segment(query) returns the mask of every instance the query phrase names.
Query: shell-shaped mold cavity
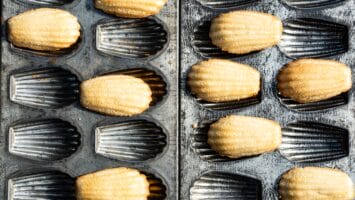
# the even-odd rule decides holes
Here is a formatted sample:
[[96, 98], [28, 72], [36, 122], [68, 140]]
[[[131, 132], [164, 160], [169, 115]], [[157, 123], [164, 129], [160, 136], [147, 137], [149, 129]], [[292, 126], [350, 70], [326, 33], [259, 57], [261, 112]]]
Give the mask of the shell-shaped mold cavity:
[[97, 50], [106, 54], [124, 58], [144, 58], [151, 57], [156, 55], [163, 50], [165, 46], [168, 41], [168, 33], [162, 24], [153, 18], [148, 18], [146, 19], [119, 19], [109, 20], [103, 21], [98, 24], [96, 28], [96, 46]]
[[71, 104], [79, 98], [79, 85], [80, 83], [77, 77], [71, 72], [58, 67], [47, 68], [37, 69], [29, 71], [17, 73], [10, 76], [10, 99], [14, 102], [27, 106], [38, 108], [47, 108], [54, 109], [66, 106]]
[[166, 145], [166, 136], [164, 132], [161, 127], [157, 126], [155, 123], [144, 120], [134, 120], [130, 121], [122, 122], [105, 126], [100, 126], [95, 129], [95, 152], [103, 156], [115, 159], [126, 161], [144, 161], [155, 157], [164, 150], [163, 149]]
[[219, 172], [208, 172], [195, 181], [192, 186], [190, 190], [190, 200], [211, 200], [228, 199], [232, 200], [236, 199], [241, 200], [262, 200], [262, 186], [260, 181], [256, 179], [249, 177], [236, 174], [227, 173]]
[[337, 127], [330, 125], [320, 123], [299, 121], [294, 123], [288, 124], [287, 127], [283, 128], [283, 132], [282, 143], [279, 149], [281, 154], [288, 159], [295, 162], [304, 163], [321, 162], [335, 160], [347, 156], [349, 153], [349, 134], [347, 130], [342, 128]]
[[114, 72], [108, 74], [118, 74], [134, 76], [134, 77], [142, 79], [144, 82], [148, 84], [152, 92], [152, 101], [150, 105], [151, 106], [153, 106], [162, 100], [167, 93], [167, 85], [164, 80], [162, 76], [156, 73], [155, 71], [149, 70], [142, 68], [131, 68], [133, 69], [129, 69], [121, 70]]
[[75, 180], [68, 175], [61, 172], [55, 171], [48, 172], [43, 172], [30, 175], [23, 176], [9, 179], [8, 184], [8, 200], [40, 200], [56, 200], [60, 199], [71, 200], [75, 200]]
[[302, 112], [305, 112], [310, 111], [308, 112], [324, 110], [336, 107], [347, 104], [349, 98], [348, 93], [344, 93], [329, 99], [320, 101], [319, 102], [305, 103], [299, 103], [289, 98], [278, 95], [279, 98], [281, 103], [286, 107], [291, 110]]
[[38, 120], [30, 122], [20, 123], [9, 127], [9, 153], [34, 160], [45, 161], [53, 161], [62, 159], [68, 157], [76, 152], [81, 143], [81, 136], [78, 132], [76, 128], [69, 123], [65, 121], [58, 119], [47, 119], [43, 120]]
[[224, 162], [236, 160], [225, 156], [221, 156], [218, 152], [214, 151], [207, 142], [208, 140], [208, 133], [207, 135], [210, 125], [214, 122], [208, 121], [202, 121], [194, 131], [192, 137], [192, 148], [194, 149], [195, 153], [197, 153], [201, 159], [212, 162]]
[[43, 6], [61, 6], [69, 4], [75, 1], [73, 0], [17, 0], [19, 1], [26, 4], [29, 4]]
[[347, 0], [282, 0], [285, 4], [293, 8], [300, 9], [307, 9], [322, 8], [335, 5], [340, 4], [346, 1]]
[[256, 2], [259, 0], [196, 0], [199, 2], [204, 6], [214, 9], [227, 9], [236, 8], [250, 4], [254, 2]]
[[334, 22], [326, 21], [318, 19], [306, 18], [299, 18], [297, 19], [289, 19], [284, 22], [284, 29], [281, 41], [278, 46], [283, 53], [287, 56], [291, 58], [318, 58], [334, 56], [348, 51], [348, 30], [347, 26], [339, 24]]
[[192, 45], [196, 53], [197, 53], [204, 58], [233, 58], [237, 57], [237, 56], [221, 50], [221, 49], [213, 44], [209, 36], [210, 29], [211, 25], [211, 21], [209, 20], [205, 20], [207, 21], [203, 21], [196, 26], [193, 31], [192, 40]]

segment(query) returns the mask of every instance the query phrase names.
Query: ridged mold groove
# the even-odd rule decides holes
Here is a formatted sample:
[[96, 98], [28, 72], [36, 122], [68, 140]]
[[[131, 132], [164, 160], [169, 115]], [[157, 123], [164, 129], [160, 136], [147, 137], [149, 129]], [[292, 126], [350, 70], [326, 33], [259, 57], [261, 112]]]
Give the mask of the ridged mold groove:
[[68, 122], [58, 119], [43, 119], [29, 122], [20, 123], [10, 126], [9, 131], [9, 152], [12, 154], [34, 160], [45, 161], [53, 161], [63, 159], [72, 155], [79, 147], [81, 143], [81, 136], [75, 127]]
[[321, 123], [314, 122], [298, 121], [300, 122], [291, 123], [286, 126], [283, 130], [282, 144], [279, 149], [280, 153], [286, 158], [292, 161], [302, 163], [322, 162], [335, 160], [340, 158], [345, 157], [349, 154], [349, 134], [346, 129], [334, 126]]
[[129, 121], [121, 122], [109, 125], [102, 126], [95, 128], [95, 149], [96, 153], [101, 155], [105, 157], [126, 161], [144, 161], [155, 157], [162, 152], [167, 143], [166, 140], [166, 136], [162, 128], [152, 122], [145, 120], [131, 120]]

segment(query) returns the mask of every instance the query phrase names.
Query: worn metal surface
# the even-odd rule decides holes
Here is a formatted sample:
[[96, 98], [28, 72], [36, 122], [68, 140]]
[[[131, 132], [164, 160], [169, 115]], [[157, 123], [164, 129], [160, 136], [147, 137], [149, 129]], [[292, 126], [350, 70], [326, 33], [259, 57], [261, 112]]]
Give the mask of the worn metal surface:
[[[98, 51], [95, 47], [96, 41], [95, 29], [100, 20], [116, 18], [94, 8], [93, 1], [89, 0], [74, 1], [58, 8], [67, 10], [77, 16], [82, 28], [82, 39], [77, 49], [68, 55], [47, 57], [34, 55], [30, 53], [21, 54], [11, 49], [6, 36], [6, 22], [10, 17], [29, 9], [39, 7], [39, 5], [31, 5], [26, 3], [9, 0], [3, 0], [2, 5], [1, 27], [3, 35], [1, 42], [1, 120], [0, 153], [0, 199], [7, 199], [5, 190], [8, 179], [14, 174], [25, 172], [31, 174], [32, 169], [41, 170], [58, 170], [68, 174], [73, 177], [107, 168], [122, 166], [132, 167], [153, 174], [162, 179], [167, 187], [167, 199], [177, 199], [177, 183], [176, 179], [177, 165], [177, 111], [178, 93], [177, 36], [177, 9], [178, 1], [170, 0], [159, 15], [154, 18], [166, 28], [168, 38], [167, 43], [162, 52], [150, 59], [144, 59], [136, 58], [132, 59], [115, 57]], [[50, 109], [29, 107], [12, 102], [9, 95], [9, 76], [15, 72], [40, 67], [54, 67], [52, 66], [62, 67], [74, 73], [82, 81], [110, 71], [120, 70], [128, 68], [146, 68], [158, 72], [166, 82], [168, 93], [161, 102], [154, 106], [144, 113], [136, 117], [110, 117], [92, 112], [81, 107], [78, 101], [62, 108]], [[81, 135], [81, 144], [76, 152], [69, 157], [58, 161], [35, 161], [10, 154], [8, 150], [8, 143], [9, 127], [13, 122], [57, 118], [70, 122], [75, 127]], [[143, 119], [155, 122], [165, 131], [167, 143], [162, 152], [155, 157], [146, 161], [120, 161], [107, 158], [95, 153], [95, 128], [113, 122], [128, 121], [126, 120]], [[45, 1], [32, 1], [36, 3]], [[141, 57], [140, 52], [136, 56]]]
[[[282, 66], [291, 61], [276, 46], [250, 55], [233, 58], [233, 60], [253, 66], [261, 72], [262, 78], [262, 96], [261, 103], [238, 109], [222, 111], [208, 109], [199, 104], [197, 100], [189, 93], [186, 81], [188, 71], [192, 65], [205, 59], [193, 49], [194, 28], [205, 20], [209, 20], [220, 13], [236, 9], [256, 10], [273, 14], [280, 17], [283, 21], [288, 18], [309, 17], [318, 18], [337, 22], [346, 25], [349, 30], [349, 48], [347, 52], [332, 58], [351, 66], [353, 74], [353, 83], [355, 83], [354, 69], [355, 65], [355, 1], [346, 1], [344, 4], [320, 9], [296, 10], [286, 6], [279, 1], [271, 0], [261, 0], [249, 5], [245, 5], [239, 8], [230, 8], [229, 0], [225, 1], [228, 8], [222, 9], [218, 5], [215, 9], [202, 6], [197, 0], [181, 0], [181, 7], [181, 105], [181, 138], [180, 171], [181, 175], [180, 189], [181, 199], [199, 199], [228, 198], [228, 186], [220, 184], [221, 190], [215, 189], [215, 194], [206, 190], [205, 184], [190, 190], [196, 180], [205, 173], [212, 171], [220, 171], [226, 173], [233, 173], [255, 178], [262, 182], [262, 200], [277, 199], [277, 182], [282, 173], [295, 166], [303, 166], [312, 165], [339, 168], [350, 174], [355, 182], [355, 121], [354, 110], [355, 102], [353, 88], [349, 93], [349, 102], [342, 106], [319, 111], [305, 112], [291, 111], [280, 102], [275, 86], [275, 77]], [[287, 160], [277, 151], [254, 157], [224, 162], [213, 162], [204, 160], [195, 152], [193, 142], [193, 135], [201, 122], [216, 120], [228, 114], [246, 115], [264, 117], [276, 120], [283, 126], [296, 121], [311, 121], [324, 123], [345, 128], [349, 131], [349, 155], [343, 158], [326, 162], [301, 164]], [[241, 191], [230, 185], [231, 195]], [[213, 55], [224, 55], [217, 52]], [[243, 199], [242, 195], [237, 199]], [[197, 183], [204, 183], [202, 180]]]

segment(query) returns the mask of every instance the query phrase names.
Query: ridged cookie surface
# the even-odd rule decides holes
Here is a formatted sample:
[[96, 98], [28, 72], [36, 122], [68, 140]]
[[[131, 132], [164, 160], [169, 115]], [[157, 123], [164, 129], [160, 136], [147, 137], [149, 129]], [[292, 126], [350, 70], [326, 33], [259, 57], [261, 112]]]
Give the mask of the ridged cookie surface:
[[341, 171], [336, 169], [315, 167], [306, 167], [304, 168], [294, 168], [282, 175], [279, 185], [279, 193], [282, 200], [351, 200], [355, 198], [354, 187], [353, 183], [349, 176], [345, 173]]
[[351, 74], [350, 68], [344, 64], [332, 60], [310, 59], [299, 59], [288, 64], [282, 69], [277, 77], [278, 84], [277, 86], [279, 91], [282, 96], [290, 98], [300, 103], [307, 103], [325, 100], [338, 95], [351, 89], [352, 85]]
[[219, 153], [220, 155], [232, 158], [238, 158], [247, 156], [251, 156], [273, 151], [281, 144], [281, 128], [278, 123], [267, 119], [254, 117], [231, 115], [218, 120], [218, 121], [211, 125], [208, 132], [208, 143], [212, 149]]
[[270, 14], [253, 11], [231, 11], [233, 12], [225, 13], [220, 15], [212, 21], [210, 32], [210, 36], [212, 43], [220, 48], [224, 51], [235, 54], [244, 54], [264, 49], [276, 45], [281, 39], [283, 28], [281, 20]]
[[15, 46], [42, 51], [56, 51], [68, 48], [75, 44], [80, 36], [80, 25], [78, 22], [77, 18], [70, 13], [64, 10], [49, 8], [40, 8], [38, 9], [30, 10], [22, 13], [9, 19], [8, 23], [9, 31], [9, 39]]
[[167, 2], [169, 0], [95, 0], [95, 5], [97, 8], [102, 10], [107, 13], [116, 15], [116, 16], [128, 18], [144, 18], [153, 15], [158, 14], [163, 7]]
[[217, 59], [209, 59], [211, 60], [203, 61], [193, 66], [189, 74], [189, 78], [188, 83], [191, 89], [192, 93], [196, 95], [197, 97], [210, 102], [223, 102], [243, 99], [255, 96], [259, 93], [260, 87], [260, 73], [255, 69], [250, 66], [227, 60]]
[[138, 170], [134, 169], [121, 167], [122, 168], [118, 168], [108, 169], [85, 175], [79, 177], [76, 181], [77, 195], [76, 195], [78, 200], [111, 200], [115, 199], [130, 200], [147, 200], [150, 193], [149, 190], [149, 183], [145, 175], [140, 173]]
[[117, 116], [130, 116], [142, 113], [148, 108], [152, 100], [152, 92], [148, 84], [147, 84], [141, 79], [126, 75], [105, 75], [85, 81], [81, 84], [80, 89], [80, 101], [82, 105], [88, 109], [105, 114]]

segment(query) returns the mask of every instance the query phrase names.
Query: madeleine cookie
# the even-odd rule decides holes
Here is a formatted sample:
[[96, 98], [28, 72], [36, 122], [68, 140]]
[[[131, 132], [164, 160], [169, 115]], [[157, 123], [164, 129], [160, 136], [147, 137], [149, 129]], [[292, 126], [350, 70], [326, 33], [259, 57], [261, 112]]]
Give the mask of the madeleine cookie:
[[219, 120], [211, 125], [208, 132], [208, 143], [211, 147], [214, 150], [223, 156], [226, 156], [230, 158], [238, 158], [247, 156], [251, 156], [273, 151], [278, 148], [281, 143], [282, 134], [280, 125], [274, 121], [262, 118], [243, 116], [230, 115]]
[[40, 51], [56, 51], [68, 48], [77, 42], [80, 36], [80, 25], [78, 22], [77, 18], [68, 12], [63, 10], [50, 8], [40, 8], [38, 9], [30, 10], [10, 18], [8, 22], [9, 32], [8, 36], [11, 43], [16, 46]]
[[260, 73], [255, 69], [250, 66], [227, 60], [217, 59], [209, 59], [211, 60], [201, 62], [193, 66], [188, 76], [189, 78], [188, 83], [191, 89], [192, 93], [203, 100], [210, 102], [224, 102], [244, 99], [255, 96], [259, 93], [260, 87]]
[[341, 171], [336, 169], [315, 167], [307, 167], [303, 168], [294, 168], [282, 175], [279, 185], [279, 193], [282, 200], [347, 200], [351, 200], [355, 198], [354, 187], [353, 183], [349, 176], [345, 173]]
[[149, 183], [146, 176], [135, 169], [121, 167], [119, 168], [108, 169], [85, 175], [81, 176], [76, 180], [76, 184], [77, 192], [76, 196], [78, 200], [111, 200], [115, 199], [134, 200], [147, 200], [150, 193], [149, 188]]
[[283, 28], [281, 20], [270, 14], [253, 11], [233, 11], [231, 12], [222, 14], [213, 20], [210, 29], [210, 37], [213, 44], [225, 51], [235, 54], [246, 54], [252, 52], [261, 50], [276, 45], [281, 39]]
[[287, 64], [280, 72], [277, 77], [278, 82], [277, 87], [281, 95], [289, 98], [300, 103], [306, 103], [315, 102], [328, 99], [350, 90], [352, 86], [351, 71], [349, 67], [336, 61], [316, 59], [300, 59]]
[[141, 79], [126, 75], [105, 75], [85, 81], [81, 84], [80, 89], [80, 101], [83, 106], [88, 109], [105, 114], [117, 116], [130, 116], [142, 113], [143, 112], [148, 109], [150, 104], [152, 100], [152, 92], [148, 84]]
[[116, 15], [116, 16], [128, 18], [143, 18], [151, 16], [159, 13], [160, 11], [167, 2], [169, 0], [95, 0], [95, 4], [96, 8], [100, 9], [107, 13]]

